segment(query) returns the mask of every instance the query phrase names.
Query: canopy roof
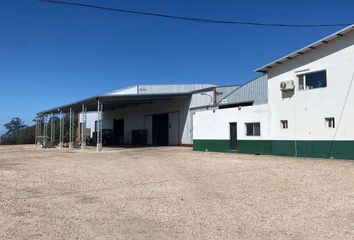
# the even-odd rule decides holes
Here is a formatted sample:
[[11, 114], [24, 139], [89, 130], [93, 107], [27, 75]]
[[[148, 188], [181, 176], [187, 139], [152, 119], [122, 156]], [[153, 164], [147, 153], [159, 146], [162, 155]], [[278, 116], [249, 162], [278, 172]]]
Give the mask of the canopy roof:
[[180, 84], [168, 85], [136, 85], [95, 96], [75, 102], [50, 109], [38, 113], [37, 115], [41, 115], [62, 112], [69, 112], [71, 107], [75, 111], [81, 111], [83, 103], [87, 107], [87, 111], [97, 111], [98, 99], [103, 105], [104, 109], [122, 108], [139, 104], [150, 103], [154, 101], [165, 100], [178, 97], [189, 96], [195, 93], [213, 89], [216, 85], [208, 84]]

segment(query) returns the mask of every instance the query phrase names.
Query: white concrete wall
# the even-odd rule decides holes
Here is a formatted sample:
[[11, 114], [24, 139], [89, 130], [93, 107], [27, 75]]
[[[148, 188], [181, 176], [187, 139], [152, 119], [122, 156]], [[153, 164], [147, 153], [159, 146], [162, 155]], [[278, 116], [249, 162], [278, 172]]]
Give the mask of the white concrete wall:
[[[212, 139], [215, 140], [230, 140], [230, 133], [229, 122], [237, 122], [237, 138], [240, 140], [248, 140], [255, 139], [259, 140], [264, 139], [270, 139], [271, 132], [270, 125], [271, 117], [269, 105], [265, 104], [263, 105], [247, 106], [247, 107], [223, 109], [198, 112], [195, 113], [193, 119], [193, 139], [204, 140]], [[261, 128], [261, 136], [246, 136], [246, 130], [245, 123], [250, 123], [253, 122], [260, 122]]]
[[[272, 112], [271, 137], [273, 139], [324, 140], [354, 140], [354, 86], [351, 88], [341, 121], [340, 118], [341, 112], [344, 105], [346, 96], [354, 73], [354, 30], [343, 37], [339, 38], [305, 54], [283, 63], [269, 70], [268, 75], [269, 102]], [[280, 90], [280, 83], [283, 81], [294, 80], [298, 86], [297, 74], [304, 73], [325, 70], [327, 71], [327, 87], [301, 91], [299, 91], [297, 86], [294, 95], [284, 99]], [[325, 128], [325, 117], [335, 117], [336, 129]], [[289, 120], [289, 130], [279, 131], [280, 120]]]

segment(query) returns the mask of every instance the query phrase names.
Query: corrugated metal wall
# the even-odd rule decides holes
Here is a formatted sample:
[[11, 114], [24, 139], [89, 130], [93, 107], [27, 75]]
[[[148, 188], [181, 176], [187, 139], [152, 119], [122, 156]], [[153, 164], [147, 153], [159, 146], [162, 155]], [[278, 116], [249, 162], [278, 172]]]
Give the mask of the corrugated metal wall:
[[[223, 98], [218, 98], [218, 102], [217, 100], [218, 105], [226, 105], [253, 101], [255, 105], [260, 104], [264, 104], [268, 102], [268, 80], [267, 75], [264, 75], [247, 83], [241, 86]], [[219, 90], [219, 88], [217, 88], [217, 93]]]
[[205, 106], [212, 106], [214, 102], [213, 95], [214, 97], [214, 92], [212, 91], [206, 91], [202, 93], [194, 93], [191, 98], [190, 107], [191, 108], [195, 108]]
[[224, 86], [222, 87], [217, 87], [216, 90], [216, 102], [219, 102], [226, 97], [231, 93], [235, 91], [237, 89], [241, 87], [239, 86]]

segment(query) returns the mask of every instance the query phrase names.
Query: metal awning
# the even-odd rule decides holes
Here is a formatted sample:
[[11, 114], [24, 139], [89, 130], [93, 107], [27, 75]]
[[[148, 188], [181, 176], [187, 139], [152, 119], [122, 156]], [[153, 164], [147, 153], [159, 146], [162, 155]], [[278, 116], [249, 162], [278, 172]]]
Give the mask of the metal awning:
[[67, 113], [70, 111], [70, 107], [73, 111], [77, 112], [81, 111], [83, 104], [87, 109], [88, 112], [97, 111], [98, 99], [103, 105], [105, 110], [120, 108], [123, 108], [140, 104], [144, 104], [151, 103], [155, 101], [168, 100], [172, 98], [191, 96], [192, 93], [180, 93], [176, 94], [143, 94], [139, 95], [135, 94], [131, 95], [121, 95], [101, 96], [97, 96], [85, 99], [69, 104], [50, 109], [43, 111], [38, 113], [39, 116], [46, 114], [58, 113], [60, 112]]
[[165, 84], [149, 85], [143, 84], [145, 85], [134, 85], [113, 91], [100, 95], [95, 96], [75, 102], [50, 109], [37, 113], [38, 117], [49, 114], [64, 113], [69, 113], [70, 109], [75, 112], [80, 112], [84, 104], [85, 109], [90, 112], [98, 110], [98, 102], [104, 106], [104, 110], [108, 110], [143, 104], [151, 103], [157, 101], [168, 100], [172, 98], [191, 96], [192, 94], [200, 92], [214, 89], [216, 86], [212, 84]]

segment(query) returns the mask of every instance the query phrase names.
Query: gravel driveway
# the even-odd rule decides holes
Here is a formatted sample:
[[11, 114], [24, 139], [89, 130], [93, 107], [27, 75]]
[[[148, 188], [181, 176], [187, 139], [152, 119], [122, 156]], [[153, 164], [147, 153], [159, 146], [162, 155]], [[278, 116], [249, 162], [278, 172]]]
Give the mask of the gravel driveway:
[[0, 239], [184, 239], [354, 239], [354, 161], [344, 161], [263, 156], [193, 152], [190, 148], [174, 147], [105, 149], [105, 152], [97, 153], [92, 148], [84, 151], [78, 150], [41, 149], [33, 146], [0, 146]]

